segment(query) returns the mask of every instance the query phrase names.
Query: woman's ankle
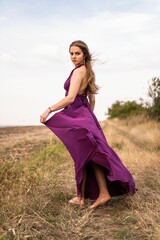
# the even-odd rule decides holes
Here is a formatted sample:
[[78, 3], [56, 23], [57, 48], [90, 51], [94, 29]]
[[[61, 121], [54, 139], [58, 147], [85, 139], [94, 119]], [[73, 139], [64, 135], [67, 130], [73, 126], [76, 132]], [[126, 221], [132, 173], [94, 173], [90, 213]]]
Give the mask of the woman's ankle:
[[99, 193], [99, 197], [106, 197], [111, 198], [111, 194], [110, 196], [109, 192], [105, 191], [103, 191]]

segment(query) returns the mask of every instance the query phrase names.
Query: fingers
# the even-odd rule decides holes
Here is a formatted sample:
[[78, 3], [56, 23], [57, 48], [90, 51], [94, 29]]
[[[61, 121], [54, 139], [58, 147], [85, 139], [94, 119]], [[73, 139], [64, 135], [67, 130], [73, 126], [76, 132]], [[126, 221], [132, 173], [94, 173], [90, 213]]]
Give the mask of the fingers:
[[40, 121], [41, 123], [45, 123], [47, 118], [49, 114], [48, 109], [40, 116]]
[[45, 118], [41, 116], [40, 117], [40, 121], [41, 123], [45, 123], [46, 122], [46, 118]]

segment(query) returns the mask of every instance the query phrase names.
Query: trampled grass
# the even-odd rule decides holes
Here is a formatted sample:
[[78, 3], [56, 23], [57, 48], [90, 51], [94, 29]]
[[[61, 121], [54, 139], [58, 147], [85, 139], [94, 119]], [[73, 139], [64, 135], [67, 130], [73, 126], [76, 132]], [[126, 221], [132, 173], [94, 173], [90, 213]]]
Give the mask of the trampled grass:
[[120, 120], [112, 121], [106, 121], [102, 123], [109, 144], [114, 148], [133, 175], [135, 179], [138, 191], [135, 195], [129, 196], [115, 197], [105, 206], [100, 207], [94, 210], [89, 210], [88, 206], [84, 207], [79, 207], [68, 204], [68, 200], [75, 194], [75, 190], [74, 171], [72, 159], [63, 144], [45, 127], [30, 127], [8, 128], [0, 129], [0, 137], [2, 141], [0, 152], [0, 240], [22, 240], [26, 239], [33, 240], [96, 240], [160, 240], [160, 180], [159, 176], [160, 162], [159, 156], [160, 150], [158, 138], [160, 134], [159, 123], [148, 120], [136, 119], [132, 119], [125, 121]]

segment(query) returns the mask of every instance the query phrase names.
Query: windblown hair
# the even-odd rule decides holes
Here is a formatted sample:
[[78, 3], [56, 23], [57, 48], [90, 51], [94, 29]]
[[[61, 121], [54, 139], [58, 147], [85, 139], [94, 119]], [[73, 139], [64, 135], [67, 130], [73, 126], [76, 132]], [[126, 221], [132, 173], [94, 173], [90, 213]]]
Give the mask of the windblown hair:
[[76, 46], [80, 48], [82, 51], [84, 55], [84, 63], [86, 67], [87, 73], [88, 84], [87, 88], [87, 92], [93, 94], [97, 94], [99, 89], [99, 87], [100, 86], [96, 85], [95, 80], [95, 74], [92, 68], [92, 61], [93, 63], [92, 55], [90, 54], [88, 46], [84, 42], [80, 40], [77, 40], [73, 42], [70, 44], [69, 51], [72, 46]]

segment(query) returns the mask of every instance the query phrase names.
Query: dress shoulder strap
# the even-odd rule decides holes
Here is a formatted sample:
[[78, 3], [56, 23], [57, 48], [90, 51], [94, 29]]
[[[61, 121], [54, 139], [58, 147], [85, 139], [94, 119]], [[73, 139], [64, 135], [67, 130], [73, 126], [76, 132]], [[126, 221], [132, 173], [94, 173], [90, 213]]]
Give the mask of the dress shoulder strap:
[[76, 69], [84, 65], [85, 64], [80, 64], [80, 65], [74, 68], [71, 72], [69, 76], [69, 79], [71, 77], [75, 69]]

